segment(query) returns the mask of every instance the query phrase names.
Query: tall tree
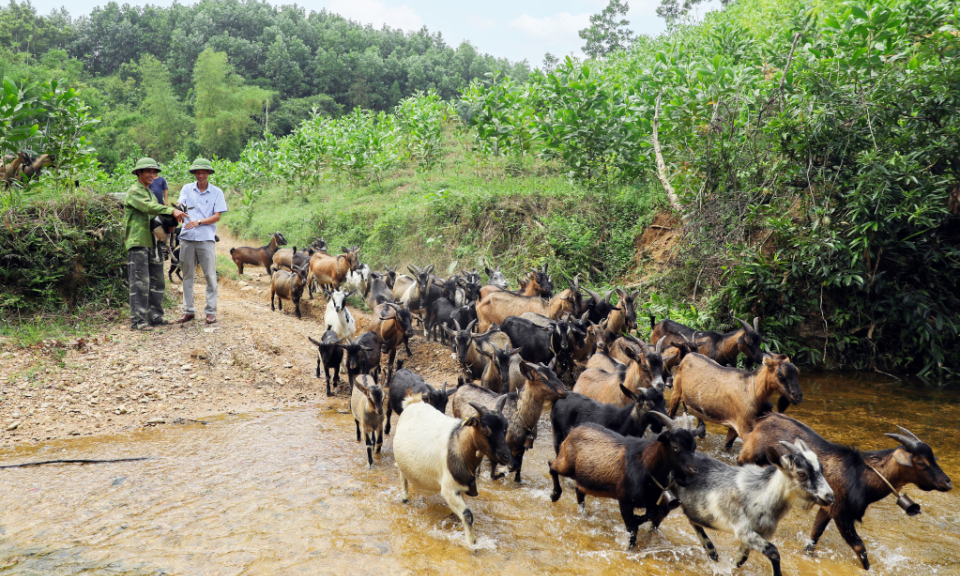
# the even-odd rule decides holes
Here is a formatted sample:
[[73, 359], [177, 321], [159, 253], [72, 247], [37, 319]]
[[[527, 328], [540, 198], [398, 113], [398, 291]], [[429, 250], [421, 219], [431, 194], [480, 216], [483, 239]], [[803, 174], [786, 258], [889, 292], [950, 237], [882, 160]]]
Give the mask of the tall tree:
[[186, 112], [185, 107], [176, 97], [172, 89], [168, 70], [161, 62], [149, 54], [145, 54], [141, 58], [139, 66], [142, 78], [141, 86], [143, 98], [140, 108], [143, 121], [131, 128], [130, 134], [145, 153], [163, 162], [175, 156], [178, 150], [183, 150], [193, 128], [193, 121]]
[[221, 157], [236, 158], [242, 150], [248, 137], [258, 129], [258, 125], [252, 117], [261, 113], [265, 102], [271, 95], [269, 91], [253, 86], [245, 85], [242, 78], [234, 73], [225, 53], [208, 48], [199, 55], [193, 73], [194, 88], [196, 99], [194, 107], [197, 126], [197, 139], [201, 149], [206, 154], [214, 154]]
[[628, 28], [630, 22], [624, 18], [629, 10], [629, 2], [618, 0], [611, 0], [606, 8], [600, 13], [590, 17], [591, 27], [579, 30], [579, 36], [587, 42], [582, 49], [587, 55], [593, 58], [600, 58], [618, 50], [624, 50], [630, 47], [635, 39], [635, 33]]

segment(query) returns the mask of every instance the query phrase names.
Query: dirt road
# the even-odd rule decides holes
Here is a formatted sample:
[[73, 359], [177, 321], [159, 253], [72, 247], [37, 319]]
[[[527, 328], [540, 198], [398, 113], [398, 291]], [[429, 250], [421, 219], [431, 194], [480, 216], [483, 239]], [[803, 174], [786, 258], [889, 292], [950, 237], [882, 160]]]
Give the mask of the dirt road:
[[[270, 312], [268, 279], [261, 268], [247, 267], [245, 281], [237, 282], [221, 276], [219, 284], [218, 323], [208, 327], [201, 321], [145, 332], [131, 332], [122, 321], [93, 338], [63, 342], [48, 341], [43, 348], [31, 350], [0, 348], [0, 445], [42, 441], [70, 436], [111, 433], [168, 423], [198, 420], [217, 414], [260, 410], [297, 405], [313, 405], [321, 409], [348, 409], [349, 388], [341, 384], [334, 399], [326, 397], [324, 380], [315, 378], [317, 352], [306, 336], [319, 337], [325, 301], [322, 296], [300, 303], [304, 318], [299, 321], [287, 305], [283, 311]], [[430, 383], [456, 382], [457, 373], [448, 349], [417, 336], [410, 343], [415, 356], [407, 361], [405, 351], [397, 355]], [[197, 308], [202, 312], [204, 285], [200, 272], [195, 290]], [[236, 241], [222, 234], [217, 253], [227, 254]], [[369, 323], [369, 316], [353, 308], [356, 313], [359, 335]], [[181, 303], [179, 280], [166, 288]], [[167, 318], [178, 318], [183, 308], [167, 309]]]

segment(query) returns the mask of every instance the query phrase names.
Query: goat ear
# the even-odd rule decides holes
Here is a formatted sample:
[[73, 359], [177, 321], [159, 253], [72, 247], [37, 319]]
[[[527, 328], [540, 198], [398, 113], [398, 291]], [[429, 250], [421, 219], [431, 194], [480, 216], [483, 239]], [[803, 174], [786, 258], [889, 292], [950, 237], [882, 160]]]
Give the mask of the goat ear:
[[641, 398], [637, 394], [633, 393], [630, 389], [626, 388], [622, 383], [619, 386], [622, 393], [629, 399], [635, 402], [640, 402]]
[[345, 299], [350, 297], [352, 295], [357, 293], [357, 291], [358, 290], [354, 289], [346, 293], [346, 294], [344, 297]]
[[899, 447], [894, 450], [893, 455], [895, 461], [900, 465], [906, 467], [913, 467], [912, 458], [911, 454], [905, 449]]
[[527, 362], [522, 361], [519, 365], [521, 373], [527, 380], [533, 380], [537, 373], [536, 366]]
[[766, 454], [768, 462], [778, 467], [782, 467], [781, 460], [781, 455], [775, 447], [771, 445], [766, 448]]
[[319, 342], [312, 337], [308, 336], [308, 340], [315, 345], [319, 347], [320, 346], [320, 342]]
[[472, 416], [463, 422], [462, 426], [467, 427], [476, 427], [480, 426], [480, 420], [476, 416]]
[[367, 395], [369, 394], [369, 390], [365, 385], [361, 383], [359, 378], [355, 380], [354, 384], [363, 394]]

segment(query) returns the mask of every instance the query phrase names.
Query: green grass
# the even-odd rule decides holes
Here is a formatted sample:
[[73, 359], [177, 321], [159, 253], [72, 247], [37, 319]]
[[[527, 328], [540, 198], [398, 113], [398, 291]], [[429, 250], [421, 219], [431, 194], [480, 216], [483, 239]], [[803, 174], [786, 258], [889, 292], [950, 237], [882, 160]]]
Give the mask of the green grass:
[[483, 260], [500, 266], [511, 278], [531, 267], [548, 263], [554, 275], [579, 273], [594, 286], [613, 283], [634, 268], [635, 240], [663, 203], [660, 188], [622, 186], [604, 190], [591, 190], [569, 180], [553, 163], [537, 159], [485, 158], [473, 155], [462, 142], [456, 147], [448, 146], [444, 166], [423, 175], [401, 169], [382, 181], [356, 185], [345, 183], [324, 183], [302, 192], [299, 186], [272, 185], [256, 200], [248, 220], [235, 195], [227, 200], [234, 203], [221, 222], [231, 233], [264, 245], [272, 232], [283, 232], [290, 246], [304, 247], [317, 237], [324, 237], [331, 251], [339, 252], [342, 246], [362, 245], [361, 260], [376, 268], [397, 264], [433, 264], [442, 271], [455, 261], [458, 269], [483, 269]]

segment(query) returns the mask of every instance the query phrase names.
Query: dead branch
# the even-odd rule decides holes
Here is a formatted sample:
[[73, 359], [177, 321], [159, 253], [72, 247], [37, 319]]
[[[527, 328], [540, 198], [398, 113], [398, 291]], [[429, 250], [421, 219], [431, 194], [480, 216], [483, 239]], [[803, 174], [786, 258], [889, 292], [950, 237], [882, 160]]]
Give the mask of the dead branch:
[[666, 168], [661, 149], [658, 136], [658, 125], [661, 100], [661, 95], [657, 96], [655, 108], [655, 113], [652, 124], [652, 142], [656, 158], [658, 179], [660, 180], [666, 192], [671, 205], [678, 212], [682, 211], [682, 207], [674, 189], [670, 183], [666, 175]]

